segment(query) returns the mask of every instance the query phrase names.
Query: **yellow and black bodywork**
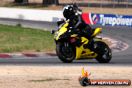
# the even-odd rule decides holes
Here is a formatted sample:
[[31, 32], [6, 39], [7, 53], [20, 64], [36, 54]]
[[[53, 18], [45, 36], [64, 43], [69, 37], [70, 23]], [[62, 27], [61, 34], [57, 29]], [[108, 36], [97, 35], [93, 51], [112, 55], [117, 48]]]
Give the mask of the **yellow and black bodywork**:
[[[81, 45], [79, 46], [74, 46], [75, 50], [75, 52], [74, 50], [75, 55], [74, 59], [78, 60], [83, 59], [95, 58], [99, 55], [98, 54], [94, 52], [87, 48], [84, 48], [84, 45], [88, 44], [89, 40], [87, 38], [83, 37], [78, 37], [78, 34], [72, 34], [71, 33], [70, 38], [80, 39]], [[66, 22], [61, 26], [59, 30], [55, 32], [54, 38], [56, 42], [58, 42], [62, 36], [63, 35], [69, 31], [67, 27], [68, 27], [69, 23], [68, 21]], [[96, 42], [97, 41], [103, 42], [102, 39], [96, 38], [96, 34], [97, 36], [100, 32], [101, 34], [102, 28], [96, 28], [93, 33], [92, 36]]]

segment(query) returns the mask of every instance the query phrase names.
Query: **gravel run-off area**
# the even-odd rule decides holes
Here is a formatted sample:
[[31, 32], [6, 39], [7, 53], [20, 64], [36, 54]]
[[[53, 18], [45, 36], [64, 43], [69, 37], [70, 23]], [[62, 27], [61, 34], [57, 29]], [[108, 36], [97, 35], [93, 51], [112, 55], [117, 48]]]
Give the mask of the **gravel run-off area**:
[[[82, 88], [81, 84], [80, 86], [78, 79], [80, 75], [81, 77], [81, 71], [83, 67], [91, 73], [90, 79], [128, 79], [132, 80], [132, 67], [124, 66], [115, 66], [117, 67], [111, 66], [90, 66], [53, 66], [14, 66], [10, 65], [12, 66], [0, 66], [0, 88]], [[107, 88], [132, 88], [132, 86], [107, 86]], [[106, 88], [106, 86], [92, 86], [89, 88]]]

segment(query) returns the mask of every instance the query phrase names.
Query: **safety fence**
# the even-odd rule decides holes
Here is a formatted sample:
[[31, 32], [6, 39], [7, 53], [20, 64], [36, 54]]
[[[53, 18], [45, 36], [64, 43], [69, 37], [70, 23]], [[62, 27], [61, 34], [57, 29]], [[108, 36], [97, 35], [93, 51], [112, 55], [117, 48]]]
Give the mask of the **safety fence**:
[[74, 2], [81, 6], [94, 7], [101, 7], [99, 8], [107, 7], [116, 8], [114, 7], [127, 8], [132, 7], [132, 0], [59, 0], [59, 4], [61, 5], [70, 4], [74, 3]]
[[63, 5], [76, 3], [80, 6], [91, 7], [97, 7], [104, 8], [102, 7], [116, 8], [116, 7], [119, 8], [132, 8], [132, 0], [2, 0], [1, 3], [3, 2], [7, 2], [5, 3], [10, 2], [16, 2], [20, 4], [24, 4], [28, 5], [32, 3], [40, 4], [47, 5], [53, 5], [51, 4], [59, 5]]

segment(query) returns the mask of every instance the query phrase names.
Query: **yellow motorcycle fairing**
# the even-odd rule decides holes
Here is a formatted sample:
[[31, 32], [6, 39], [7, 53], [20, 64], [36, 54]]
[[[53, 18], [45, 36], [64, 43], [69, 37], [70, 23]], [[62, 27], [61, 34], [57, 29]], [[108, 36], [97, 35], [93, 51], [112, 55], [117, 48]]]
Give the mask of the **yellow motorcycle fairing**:
[[93, 38], [95, 36], [98, 35], [100, 32], [101, 34], [102, 28], [96, 28], [93, 34], [92, 35]]
[[55, 37], [54, 35], [55, 40], [58, 40], [60, 36], [66, 32], [67, 31], [67, 27], [69, 24], [67, 21], [61, 28], [59, 31], [55, 32]]
[[[76, 47], [76, 59], [79, 60], [81, 58], [96, 58], [97, 56], [97, 54], [89, 49], [86, 48], [86, 50], [83, 46], [86, 44], [88, 44], [89, 40], [87, 38], [83, 37], [81, 37], [81, 42], [83, 43], [80, 47]], [[96, 36], [97, 34], [101, 33], [102, 28], [101, 30], [101, 28], [96, 28], [92, 35], [92, 37]], [[95, 39], [95, 41], [101, 41], [101, 39]]]
[[[75, 56], [76, 60], [78, 60], [82, 58], [96, 58], [97, 56], [97, 54], [92, 51], [91, 50], [86, 48], [85, 50], [84, 45], [87, 44], [88, 44], [89, 40], [87, 38], [83, 37], [81, 37], [81, 41], [82, 45], [80, 47], [76, 47], [76, 58]], [[67, 21], [59, 30], [60, 31], [55, 32], [55, 36], [54, 37], [56, 41], [60, 39], [58, 38], [68, 30], [67, 27], [69, 24]], [[100, 33], [101, 32], [101, 28], [96, 28], [93, 34], [92, 33], [92, 37], [93, 37]], [[70, 36], [73, 37], [77, 38], [77, 34], [73, 34], [73, 35]]]
[[81, 37], [81, 42], [83, 43], [80, 47], [76, 47], [76, 59], [79, 60], [81, 58], [94, 58], [98, 55], [92, 51], [91, 50], [86, 48], [86, 50], [83, 46], [89, 42], [89, 40], [87, 38], [83, 37]]

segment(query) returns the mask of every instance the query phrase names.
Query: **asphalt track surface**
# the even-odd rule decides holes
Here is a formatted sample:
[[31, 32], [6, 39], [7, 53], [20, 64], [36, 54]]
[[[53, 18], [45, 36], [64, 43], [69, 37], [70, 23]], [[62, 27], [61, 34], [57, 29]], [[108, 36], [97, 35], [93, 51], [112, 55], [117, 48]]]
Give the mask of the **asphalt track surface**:
[[[9, 65], [42, 65], [51, 66], [55, 65], [59, 66], [61, 65], [68, 66], [75, 65], [79, 66], [86, 65], [99, 65], [110, 66], [121, 65], [126, 66], [130, 65], [131, 67], [132, 63], [132, 27], [114, 27], [106, 26], [104, 27], [103, 28], [103, 34], [104, 34], [112, 38], [118, 39], [122, 41], [127, 43], [129, 46], [129, 48], [128, 49], [124, 51], [118, 52], [113, 53], [113, 56], [111, 62], [106, 64], [101, 64], [99, 63], [95, 60], [94, 59], [90, 60], [83, 60], [73, 61], [73, 63], [63, 63], [59, 60], [57, 56], [51, 57], [46, 57], [48, 56], [42, 57], [29, 57], [31, 58], [18, 57], [10, 59], [6, 58], [8, 59], [0, 59], [0, 65], [4, 65], [2, 64]], [[53, 27], [54, 23], [52, 26]], [[30, 24], [32, 24], [31, 22]], [[96, 27], [95, 25], [94, 27]]]

